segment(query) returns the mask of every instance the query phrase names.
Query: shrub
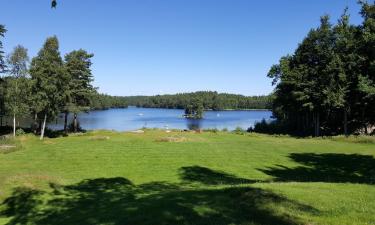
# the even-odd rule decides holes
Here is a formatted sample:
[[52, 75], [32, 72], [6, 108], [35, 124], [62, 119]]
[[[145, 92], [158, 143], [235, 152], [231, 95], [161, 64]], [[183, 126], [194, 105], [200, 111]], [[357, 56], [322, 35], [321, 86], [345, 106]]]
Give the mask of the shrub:
[[[68, 130], [71, 132], [74, 132], [74, 124], [72, 121], [68, 126]], [[77, 123], [77, 132], [81, 132], [85, 131], [81, 126], [78, 120]]]
[[202, 131], [206, 132], [217, 133], [220, 131], [216, 128], [211, 128], [213, 129], [205, 129]]
[[19, 136], [24, 135], [27, 133], [21, 128], [20, 128], [16, 130], [16, 136]]
[[232, 131], [236, 134], [241, 134], [241, 135], [245, 134], [246, 131], [240, 127], [236, 127], [234, 131]]
[[247, 131], [249, 132], [253, 132], [269, 134], [289, 134], [294, 133], [288, 128], [291, 127], [278, 121], [277, 120], [268, 122], [264, 119], [260, 122], [255, 123], [254, 127], [250, 127]]

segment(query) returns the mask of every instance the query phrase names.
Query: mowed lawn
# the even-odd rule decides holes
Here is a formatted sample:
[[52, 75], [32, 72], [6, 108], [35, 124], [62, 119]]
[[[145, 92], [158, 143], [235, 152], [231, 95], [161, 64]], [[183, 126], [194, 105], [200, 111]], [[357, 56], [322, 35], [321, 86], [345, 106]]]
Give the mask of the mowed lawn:
[[[214, 133], [167, 132], [147, 129], [144, 133], [126, 133], [103, 131], [89, 132], [85, 134], [58, 138], [48, 138], [41, 142], [37, 137], [29, 135], [18, 137], [16, 149], [0, 148], [0, 224], [75, 224], [79, 225], [100, 224], [130, 224], [139, 225], [178, 224], [274, 224], [278, 225], [307, 224], [311, 225], [322, 224], [359, 224], [375, 224], [375, 144], [371, 139], [339, 138], [328, 139], [298, 138], [254, 134]], [[2, 143], [8, 145], [14, 143]]]

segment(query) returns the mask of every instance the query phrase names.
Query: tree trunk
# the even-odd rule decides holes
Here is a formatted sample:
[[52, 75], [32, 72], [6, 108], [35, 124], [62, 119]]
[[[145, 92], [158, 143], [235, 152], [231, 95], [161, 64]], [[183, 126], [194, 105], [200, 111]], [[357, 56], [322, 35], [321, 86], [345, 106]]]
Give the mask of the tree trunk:
[[348, 134], [348, 130], [347, 126], [348, 122], [347, 115], [348, 117], [347, 113], [348, 114], [346, 107], [344, 110], [344, 133], [347, 138]]
[[367, 125], [365, 119], [365, 107], [362, 107], [361, 112], [362, 110], [361, 115], [362, 121], [364, 129], [364, 133], [367, 135], [368, 134]]
[[77, 113], [74, 113], [74, 119], [73, 123], [74, 127], [74, 132], [76, 133], [78, 129], [77, 128], [78, 123], [77, 122]]
[[68, 112], [65, 112], [64, 125], [64, 132], [67, 133], [68, 133], [68, 129], [67, 124], [68, 126], [67, 122], [68, 124]]
[[34, 114], [34, 119], [33, 130], [34, 134], [37, 134], [38, 125], [37, 118], [37, 113]]
[[47, 115], [46, 113], [44, 117], [43, 126], [41, 132], [40, 140], [43, 140], [44, 136], [45, 129], [47, 117]]
[[16, 135], [16, 117], [14, 113], [13, 115], [13, 137], [17, 136]]
[[320, 122], [319, 113], [315, 112], [313, 113], [314, 129], [314, 135], [315, 137], [319, 137], [320, 135]]
[[320, 135], [320, 117], [319, 113], [317, 113], [316, 120], [317, 123], [316, 128], [317, 129], [316, 132], [316, 136], [319, 137]]
[[42, 129], [42, 121], [39, 119], [38, 131], [40, 132]]

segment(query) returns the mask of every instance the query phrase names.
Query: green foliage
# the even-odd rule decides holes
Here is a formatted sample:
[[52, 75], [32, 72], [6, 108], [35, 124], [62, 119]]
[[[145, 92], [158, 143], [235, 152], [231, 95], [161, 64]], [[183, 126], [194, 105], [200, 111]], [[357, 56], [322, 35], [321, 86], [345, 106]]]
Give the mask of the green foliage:
[[11, 77], [6, 79], [6, 83], [5, 102], [5, 109], [7, 110], [7, 114], [11, 116], [24, 116], [28, 114], [29, 110], [30, 100], [29, 98], [31, 93], [31, 89], [30, 80], [24, 77], [16, 78]]
[[[5, 61], [4, 57], [3, 44], [1, 40], [1, 39], [0, 39], [0, 69], [0, 73], [3, 73], [5, 71], [6, 67]], [[2, 38], [3, 38], [7, 30], [5, 29], [4, 25], [1, 25], [0, 23], [0, 37], [1, 38]]]
[[124, 108], [128, 107], [128, 104], [127, 97], [115, 96], [111, 96], [106, 94], [102, 94], [95, 92], [92, 96], [91, 94], [90, 104], [90, 108], [95, 110], [99, 110], [113, 108]]
[[85, 131], [81, 126], [78, 120], [77, 123], [76, 127], [75, 128], [74, 122], [75, 121], [71, 122], [68, 126], [68, 131], [73, 132], [83, 132]]
[[57, 37], [49, 37], [36, 57], [33, 58], [31, 64], [30, 71], [33, 87], [33, 100], [36, 104], [34, 106], [33, 111], [44, 115], [48, 115], [48, 120], [54, 119], [60, 111], [60, 109], [63, 104], [65, 95], [64, 88], [68, 82], [68, 78], [59, 50], [59, 45]]
[[232, 131], [236, 134], [244, 135], [246, 132], [245, 130], [240, 127], [236, 127], [234, 131]]
[[204, 109], [203, 104], [201, 100], [197, 98], [193, 99], [192, 99], [185, 108], [185, 116], [186, 118], [199, 119], [203, 118]]
[[86, 109], [90, 106], [90, 100], [95, 91], [94, 87], [92, 86], [93, 78], [91, 71], [91, 59], [94, 55], [88, 53], [84, 50], [80, 49], [80, 50], [70, 52], [70, 53], [65, 56], [65, 68], [68, 78], [68, 83], [65, 87], [65, 105], [68, 112], [73, 112], [77, 113]]
[[26, 134], [26, 132], [21, 128], [20, 128], [16, 130], [16, 136], [21, 136]]
[[374, 4], [362, 3], [362, 13], [364, 20], [362, 25], [354, 26], [349, 23], [349, 16], [346, 9], [336, 25], [330, 24], [328, 16], [323, 16], [319, 27], [310, 31], [293, 54], [281, 58], [279, 64], [272, 66], [268, 75], [276, 86], [273, 98], [273, 112], [278, 121], [271, 124], [262, 123], [254, 128], [259, 131], [264, 130], [281, 130], [301, 135], [312, 135], [319, 136], [321, 132], [325, 135], [346, 134], [365, 130], [369, 127], [375, 126], [375, 81], [375, 41]]
[[141, 96], [137, 96], [125, 97], [128, 104], [133, 106], [151, 108], [165, 108], [182, 109], [186, 109], [195, 99], [199, 99], [203, 106], [204, 110], [208, 110], [241, 109], [269, 109], [271, 106], [271, 100], [270, 96], [256, 96], [246, 97], [248, 96], [230, 94], [213, 92], [209, 91], [198, 91], [200, 92], [188, 93], [183, 93], [172, 95]]
[[210, 129], [205, 129], [202, 131], [207, 132], [214, 133], [218, 133], [221, 131], [216, 128], [208, 128]]
[[[74, 131], [76, 132], [79, 130], [77, 118], [77, 113], [83, 111], [88, 111], [90, 108], [90, 103], [91, 97], [95, 92], [93, 85], [92, 87], [93, 77], [91, 71], [91, 64], [92, 66], [91, 58], [95, 55], [87, 53], [85, 50], [79, 49], [81, 50], [76, 50], [69, 53], [65, 56], [65, 62], [64, 67], [66, 71], [68, 83], [64, 86], [64, 90], [63, 110], [66, 117], [68, 113], [73, 112], [74, 114], [74, 119], [73, 124], [75, 124]], [[67, 121], [65, 120], [64, 128], [67, 132]]]
[[18, 45], [14, 49], [12, 53], [8, 56], [7, 63], [8, 71], [10, 76], [5, 79], [5, 108], [10, 116], [17, 116], [26, 115], [29, 111], [30, 100], [29, 98], [31, 94], [31, 85], [30, 81], [27, 77], [28, 71], [27, 65], [29, 60], [27, 52], [27, 49], [22, 46]]

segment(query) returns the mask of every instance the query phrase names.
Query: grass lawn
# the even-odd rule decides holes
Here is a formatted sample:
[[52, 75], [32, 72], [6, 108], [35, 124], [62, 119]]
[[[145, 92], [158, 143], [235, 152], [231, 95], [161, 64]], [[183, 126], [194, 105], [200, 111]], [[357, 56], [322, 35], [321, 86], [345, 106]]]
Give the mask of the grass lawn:
[[16, 148], [0, 148], [0, 224], [75, 224], [79, 225], [98, 224], [130, 224], [134, 225], [183, 224], [273, 224], [280, 225], [307, 224], [311, 225], [322, 224], [359, 224], [375, 224], [375, 145], [372, 139], [337, 138], [329, 139], [301, 139], [253, 134], [242, 135], [230, 133], [196, 133], [178, 132], [166, 133], [162, 131], [148, 130], [144, 133], [124, 133], [104, 131], [97, 131], [73, 136], [40, 140], [30, 135], [19, 137], [16, 142], [2, 143], [3, 147], [16, 145]]

